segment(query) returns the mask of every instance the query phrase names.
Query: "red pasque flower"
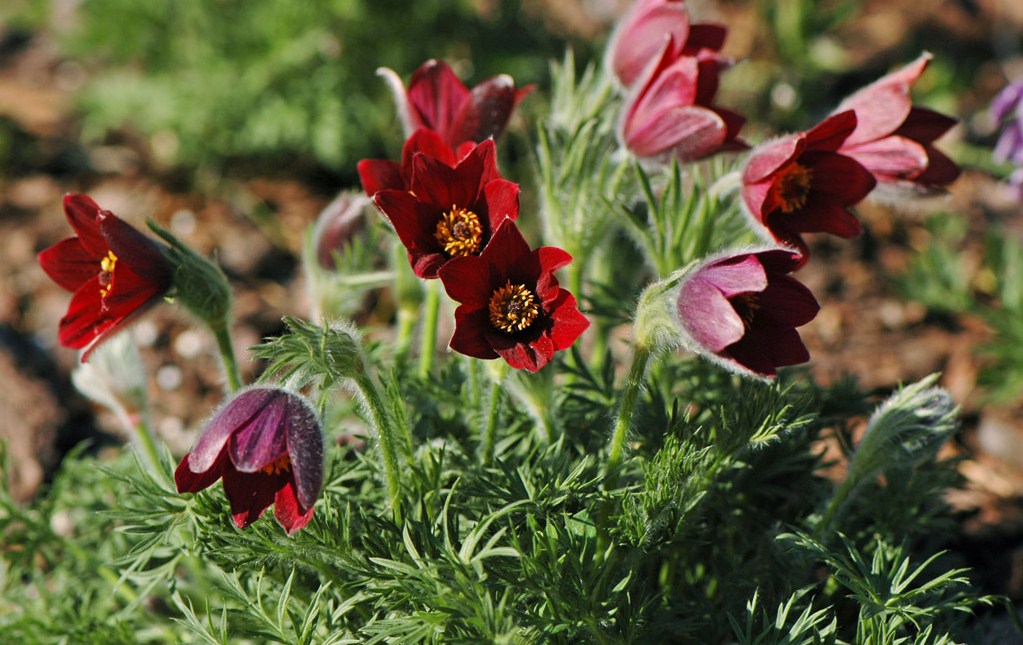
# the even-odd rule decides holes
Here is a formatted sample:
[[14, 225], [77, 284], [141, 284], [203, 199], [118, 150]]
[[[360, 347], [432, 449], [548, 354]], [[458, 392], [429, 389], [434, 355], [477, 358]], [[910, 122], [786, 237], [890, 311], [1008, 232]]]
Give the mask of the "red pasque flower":
[[[419, 128], [404, 142], [400, 162], [384, 159], [363, 159], [358, 163], [357, 168], [364, 191], [371, 197], [382, 189], [407, 190], [411, 187], [412, 161], [416, 154], [423, 154], [453, 167], [477, 146], [474, 142], [463, 142], [455, 151], [447, 145], [438, 133], [427, 128]], [[486, 159], [490, 165], [487, 169], [487, 180], [500, 177], [496, 164], [496, 156], [492, 155]]]
[[73, 294], [67, 313], [60, 321], [58, 338], [61, 345], [75, 349], [83, 349], [82, 362], [97, 345], [157, 302], [172, 286], [173, 270], [159, 245], [108, 211], [102, 209], [87, 195], [73, 194], [64, 197], [63, 204], [68, 221], [77, 235], [59, 242], [39, 253], [38, 260], [41, 267], [53, 281]]
[[660, 55], [665, 42], [670, 39], [669, 55], [673, 61], [684, 53], [694, 57], [699, 50], [718, 52], [723, 46], [727, 33], [726, 26], [712, 23], [692, 23], [683, 0], [638, 0], [622, 18], [613, 32], [606, 48], [605, 65], [624, 87], [630, 87], [640, 80], [644, 72]]
[[675, 43], [672, 38], [662, 45], [656, 64], [647, 68], [634, 93], [628, 97], [619, 126], [619, 138], [626, 147], [639, 157], [673, 156], [683, 161], [692, 161], [720, 151], [741, 150], [748, 146], [736, 137], [746, 118], [732, 111], [712, 104], [719, 82], [720, 71], [729, 63], [709, 50], [703, 49], [693, 55], [677, 55]]
[[790, 135], [757, 146], [751, 153], [744, 167], [742, 178], [742, 193], [744, 204], [756, 230], [764, 236], [800, 250], [804, 263], [808, 257], [808, 248], [800, 233], [825, 232], [845, 238], [856, 237], [861, 231], [860, 223], [847, 208], [863, 199], [874, 187], [876, 182], [872, 174], [856, 160], [837, 151], [856, 126], [856, 116], [851, 110], [829, 117], [809, 131]]
[[455, 330], [450, 343], [451, 349], [466, 355], [482, 359], [503, 358], [511, 367], [535, 372], [548, 363], [556, 352], [568, 348], [590, 324], [579, 311], [574, 296], [560, 286], [553, 272], [571, 262], [571, 256], [562, 249], [547, 246], [531, 250], [514, 223], [507, 219], [499, 225], [490, 242], [479, 256], [466, 256], [451, 260], [440, 269], [439, 274], [448, 295], [460, 303], [455, 312]]
[[945, 155], [933, 147], [932, 143], [957, 123], [955, 119], [925, 108], [912, 106], [910, 88], [919, 79], [932, 57], [929, 53], [924, 53], [912, 63], [883, 77], [846, 98], [835, 111], [853, 110], [857, 118], [856, 128], [843, 143], [838, 151], [857, 160], [872, 173], [880, 183], [904, 188], [929, 189], [940, 188], [954, 181], [960, 173], [958, 166]]
[[470, 90], [461, 82], [449, 66], [442, 61], [431, 59], [422, 65], [411, 77], [407, 90], [396, 73], [388, 68], [380, 68], [377, 73], [384, 77], [391, 89], [407, 136], [424, 127], [437, 131], [448, 146], [453, 149], [466, 142], [480, 142], [490, 137], [497, 138], [502, 134], [515, 107], [532, 90], [532, 86], [516, 89], [514, 80], [505, 73], [486, 80]]
[[820, 308], [817, 300], [807, 288], [788, 274], [800, 265], [801, 259], [797, 253], [782, 248], [762, 251], [734, 253], [708, 259], [691, 271], [681, 284], [676, 305], [677, 318], [684, 340], [691, 349], [733, 370], [759, 376], [774, 376], [778, 367], [809, 361], [809, 354], [795, 329], [813, 319]]
[[313, 516], [313, 506], [322, 485], [323, 473], [323, 438], [315, 411], [304, 398], [281, 388], [257, 386], [243, 390], [223, 405], [208, 423], [193, 450], [182, 459], [174, 475], [178, 492], [196, 493], [222, 479], [225, 493], [230, 503], [234, 523], [241, 529], [260, 518], [270, 504], [274, 504], [274, 516], [289, 534], [305, 526]]
[[488, 243], [496, 226], [506, 218], [517, 218], [519, 205], [517, 183], [496, 177], [495, 145], [492, 139], [479, 144], [453, 167], [441, 161], [421, 153], [413, 156], [411, 178], [408, 190], [387, 189], [377, 192], [373, 197], [378, 209], [388, 218], [406, 249], [414, 274], [422, 278], [436, 278], [438, 269], [452, 258], [479, 254]]

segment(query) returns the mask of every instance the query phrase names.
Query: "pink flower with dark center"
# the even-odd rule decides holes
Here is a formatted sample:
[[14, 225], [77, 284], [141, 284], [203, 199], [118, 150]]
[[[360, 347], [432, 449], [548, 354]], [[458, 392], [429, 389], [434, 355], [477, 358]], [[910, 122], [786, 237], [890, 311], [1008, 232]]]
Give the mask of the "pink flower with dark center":
[[856, 237], [861, 231], [860, 223], [847, 208], [863, 199], [876, 185], [873, 175], [856, 160], [837, 151], [856, 127], [857, 119], [851, 110], [830, 117], [809, 131], [790, 135], [757, 146], [751, 153], [744, 168], [742, 178], [742, 193], [744, 204], [755, 229], [765, 237], [800, 250], [804, 263], [809, 256], [808, 246], [800, 234], [814, 232], [826, 232], [845, 238]]
[[648, 67], [636, 89], [627, 99], [619, 127], [619, 138], [626, 147], [639, 157], [650, 158], [673, 156], [683, 161], [693, 161], [721, 151], [743, 150], [748, 146], [736, 137], [746, 119], [735, 112], [712, 104], [718, 86], [720, 72], [727, 64], [722, 58], [704, 49], [696, 54], [676, 56], [674, 40], [670, 39], [662, 47], [655, 65]]
[[515, 183], [495, 177], [496, 168], [494, 140], [488, 140], [478, 145], [453, 167], [443, 162], [420, 153], [413, 156], [410, 184], [407, 190], [381, 190], [373, 197], [378, 209], [388, 218], [406, 249], [414, 273], [421, 278], [436, 278], [439, 268], [453, 258], [480, 254], [490, 240], [495, 227], [506, 218], [517, 219], [519, 189]]
[[53, 281], [74, 294], [66, 314], [60, 321], [58, 338], [61, 345], [75, 349], [84, 349], [82, 356], [83, 363], [95, 347], [159, 301], [172, 285], [174, 269], [164, 255], [162, 246], [148, 238], [109, 211], [103, 210], [85, 194], [66, 195], [63, 202], [66, 217], [77, 236], [65, 239], [42, 251], [38, 256], [39, 264]]
[[257, 520], [272, 503], [275, 517], [289, 534], [304, 527], [312, 517], [314, 504], [322, 485], [323, 473], [323, 438], [315, 411], [304, 398], [280, 388], [256, 386], [243, 390], [222, 406], [207, 425], [192, 451], [182, 459], [174, 474], [178, 492], [198, 493], [222, 478], [235, 525], [242, 529]]
[[812, 320], [820, 309], [817, 300], [807, 288], [788, 274], [800, 265], [801, 259], [797, 253], [781, 248], [766, 251], [737, 253], [710, 258], [691, 271], [681, 284], [676, 305], [677, 320], [687, 345], [695, 351], [733, 370], [758, 376], [773, 377], [779, 367], [802, 363], [809, 360], [809, 354], [796, 329]]
[[700, 49], [718, 53], [723, 46], [728, 30], [722, 25], [707, 23], [692, 23], [683, 0], [638, 0], [623, 17], [613, 32], [606, 49], [605, 67], [609, 69], [624, 87], [631, 87], [639, 81], [648, 67], [661, 56], [665, 42], [671, 41], [668, 51], [669, 59], [674, 60], [683, 55], [696, 56]]
[[381, 68], [378, 72], [388, 83], [396, 100], [397, 108], [407, 136], [422, 127], [437, 131], [447, 146], [455, 150], [465, 142], [481, 142], [489, 137], [497, 138], [503, 133], [516, 106], [532, 90], [532, 86], [516, 89], [514, 81], [509, 75], [502, 74], [486, 80], [470, 90], [458, 78], [445, 62], [431, 59], [422, 65], [412, 76], [407, 89], [393, 69]]
[[553, 272], [571, 262], [571, 256], [561, 249], [545, 246], [532, 251], [513, 222], [506, 219], [499, 226], [490, 242], [479, 256], [467, 256], [453, 259], [440, 269], [439, 275], [449, 296], [460, 303], [455, 312], [455, 331], [450, 342], [451, 349], [463, 354], [482, 359], [502, 358], [513, 368], [535, 372], [545, 366], [556, 352], [570, 347], [590, 323], [579, 311], [574, 296], [560, 287]]
[[857, 118], [857, 126], [837, 151], [857, 160], [872, 173], [880, 183], [905, 189], [936, 189], [952, 183], [960, 173], [959, 166], [933, 146], [934, 141], [956, 124], [957, 120], [934, 111], [912, 105], [910, 89], [920, 77], [933, 56], [925, 52], [912, 63], [883, 77], [846, 98], [835, 112], [853, 110]]

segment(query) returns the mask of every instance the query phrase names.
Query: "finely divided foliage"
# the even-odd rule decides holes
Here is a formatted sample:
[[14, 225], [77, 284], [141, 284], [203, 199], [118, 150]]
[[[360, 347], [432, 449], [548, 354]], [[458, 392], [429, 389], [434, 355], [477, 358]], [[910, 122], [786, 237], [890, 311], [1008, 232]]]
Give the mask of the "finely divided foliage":
[[[912, 107], [905, 93], [923, 71], [927, 57], [855, 94], [823, 123], [746, 148], [738, 134], [746, 118], [715, 103], [727, 26], [692, 21], [682, 0], [639, 0], [613, 36], [603, 69], [590, 65], [577, 77], [573, 57], [555, 67], [550, 111], [537, 126], [536, 160], [539, 212], [519, 208], [519, 184], [500, 174], [496, 141], [527, 91], [503, 74], [468, 89], [445, 62], [428, 61], [405, 83], [385, 69], [407, 137], [400, 160], [363, 160], [358, 169], [365, 196], [343, 193], [307, 238], [304, 258], [312, 320], [286, 316], [282, 334], [248, 350], [262, 365], [258, 384], [242, 385], [232, 357], [228, 284], [219, 270], [154, 224], [166, 248], [133, 231], [111, 238], [95, 226], [100, 208], [84, 195], [68, 197], [69, 217], [79, 236], [43, 252], [39, 261], [62, 287], [91, 289], [88, 302], [72, 300], [70, 315], [106, 321], [64, 344], [75, 349], [121, 330], [121, 323], [167, 290], [213, 333], [224, 356], [226, 395], [188, 454], [172, 456], [154, 441], [141, 410], [122, 413], [144, 453], [124, 452], [108, 461], [72, 454], [41, 498], [26, 508], [0, 493], [0, 621], [3, 642], [558, 643], [938, 643], [969, 639], [974, 612], [998, 600], [977, 594], [934, 544], [949, 520], [942, 493], [955, 479], [954, 464], [940, 459], [940, 448], [956, 429], [955, 406], [934, 375], [880, 400], [845, 381], [825, 388], [794, 366], [811, 358], [798, 330], [829, 304], [803, 284], [798, 271], [811, 260], [806, 233], [853, 237], [862, 227], [851, 210], [881, 182], [942, 187], [955, 176], [933, 144], [942, 121]], [[128, 411], [118, 389], [87, 381], [114, 374], [124, 348], [100, 346], [104, 370], [80, 371], [75, 382], [105, 405]], [[119, 272], [141, 257], [160, 281], [132, 281], [132, 308], [103, 308], [126, 281]], [[824, 477], [824, 444], [837, 438], [848, 450], [848, 478], [837, 484]], [[881, 122], [869, 97], [893, 95], [901, 116]], [[866, 434], [852, 442], [847, 428], [869, 416]], [[447, 352], [437, 352], [439, 329], [451, 329]], [[366, 293], [386, 289], [366, 312]]]

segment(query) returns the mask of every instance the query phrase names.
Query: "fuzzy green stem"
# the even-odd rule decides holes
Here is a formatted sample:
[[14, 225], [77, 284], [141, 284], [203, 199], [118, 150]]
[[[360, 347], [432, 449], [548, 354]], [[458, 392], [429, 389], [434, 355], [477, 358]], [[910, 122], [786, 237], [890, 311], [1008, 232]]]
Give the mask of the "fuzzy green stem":
[[822, 542], [826, 531], [830, 528], [833, 521], [837, 513], [844, 504], [856, 486], [858, 479], [848, 476], [846, 478], [835, 492], [814, 530], [814, 538]]
[[225, 320], [221, 323], [216, 325], [211, 325], [211, 330], [213, 331], [223, 363], [223, 366], [226, 377], [229, 392], [236, 392], [241, 388], [242, 384], [237, 363], [235, 357], [229, 326]]
[[149, 424], [143, 413], [139, 417], [131, 426], [136, 442], [140, 447], [146, 463], [149, 468], [151, 473], [161, 473], [162, 469], [159, 467], [161, 462], [160, 455], [156, 444], [154, 435], [151, 431]]
[[489, 466], [494, 456], [497, 425], [500, 415], [500, 410], [503, 392], [503, 387], [501, 381], [494, 379], [491, 386], [488, 409], [485, 425], [481, 436], [480, 453], [481, 462], [485, 466]]
[[433, 280], [428, 284], [426, 298], [424, 305], [422, 333], [421, 340], [421, 351], [419, 359], [419, 376], [424, 379], [429, 378], [432, 368], [436, 345], [437, 330], [441, 298], [438, 280]]
[[406, 445], [399, 438], [395, 427], [383, 401], [380, 391], [373, 379], [366, 370], [359, 370], [355, 378], [355, 382], [366, 405], [371, 424], [376, 431], [380, 443], [388, 492], [396, 522], [402, 522], [402, 491], [398, 457], [399, 446]]
[[609, 490], [617, 484], [618, 470], [621, 465], [636, 403], [643, 384], [645, 372], [651, 354], [650, 350], [643, 346], [637, 345], [634, 349], [633, 360], [622, 395], [611, 440], [609, 455], [605, 471], [605, 488]]

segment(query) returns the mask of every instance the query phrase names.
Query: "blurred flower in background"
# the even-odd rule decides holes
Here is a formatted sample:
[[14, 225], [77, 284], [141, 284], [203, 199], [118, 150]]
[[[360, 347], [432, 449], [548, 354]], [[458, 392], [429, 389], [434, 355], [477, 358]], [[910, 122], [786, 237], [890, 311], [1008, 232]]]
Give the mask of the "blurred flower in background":
[[995, 147], [993, 154], [995, 159], [1018, 166], [1008, 179], [1008, 183], [1017, 199], [1023, 200], [1023, 76], [1006, 85], [994, 99], [990, 109], [991, 115], [996, 124], [1001, 124], [1003, 128]]

